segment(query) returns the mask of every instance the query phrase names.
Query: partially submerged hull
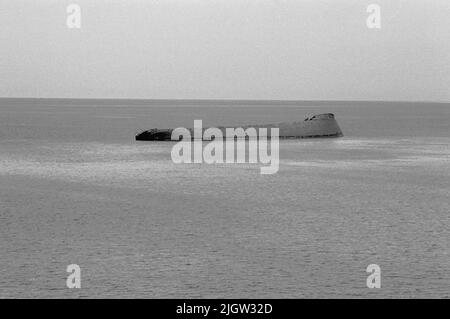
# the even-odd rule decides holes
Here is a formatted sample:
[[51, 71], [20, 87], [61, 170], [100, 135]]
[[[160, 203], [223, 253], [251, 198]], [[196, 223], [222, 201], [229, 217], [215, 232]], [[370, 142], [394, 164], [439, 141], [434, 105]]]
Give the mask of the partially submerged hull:
[[[290, 123], [283, 123], [263, 125], [238, 126], [244, 129], [251, 128], [255, 128], [258, 135], [260, 128], [267, 128], [267, 134], [270, 138], [270, 128], [279, 128], [279, 138], [284, 139], [289, 138], [293, 139], [300, 138], [314, 138], [337, 137], [344, 136], [335, 118], [334, 114], [330, 113], [325, 113], [312, 116], [302, 121]], [[178, 141], [181, 139], [172, 139], [172, 135], [173, 129], [152, 129], [139, 133], [136, 137], [137, 141]], [[235, 135], [227, 137], [227, 136], [225, 127], [217, 127], [222, 131], [223, 139], [231, 138], [235, 138]], [[193, 129], [189, 129], [192, 138], [194, 138], [194, 133]], [[201, 138], [204, 140], [211, 140], [209, 139]], [[208, 128], [204, 128], [203, 131]]]

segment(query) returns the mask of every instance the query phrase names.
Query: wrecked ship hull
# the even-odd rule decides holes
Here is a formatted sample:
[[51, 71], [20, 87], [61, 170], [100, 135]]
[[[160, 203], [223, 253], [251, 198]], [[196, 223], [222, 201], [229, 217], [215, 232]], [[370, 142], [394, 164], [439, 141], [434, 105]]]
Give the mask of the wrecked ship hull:
[[[249, 128], [256, 128], [257, 138], [265, 137], [267, 136], [259, 136], [260, 128], [267, 128], [267, 133], [270, 139], [270, 128], [279, 128], [279, 139], [286, 139], [319, 138], [325, 138], [342, 137], [343, 134], [335, 118], [334, 114], [330, 113], [325, 113], [312, 116], [302, 121], [286, 123], [282, 123], [262, 125], [236, 126], [236, 128], [242, 128], [245, 130]], [[177, 137], [172, 138], [172, 133], [175, 129], [156, 129], [146, 130], [136, 135], [136, 141], [178, 141], [182, 139]], [[235, 139], [236, 135], [227, 135], [226, 127], [217, 127], [222, 133], [223, 139]], [[205, 138], [203, 133], [208, 128], [202, 128], [201, 140], [210, 140], [215, 138]], [[194, 130], [189, 128], [191, 139], [195, 138]]]

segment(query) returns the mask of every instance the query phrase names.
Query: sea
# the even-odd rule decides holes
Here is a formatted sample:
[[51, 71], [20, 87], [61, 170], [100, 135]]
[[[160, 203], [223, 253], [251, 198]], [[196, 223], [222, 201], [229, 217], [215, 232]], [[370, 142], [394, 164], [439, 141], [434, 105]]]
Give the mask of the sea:
[[[450, 105], [445, 103], [329, 102], [235, 101], [175, 101], [2, 99], [0, 103], [0, 298], [450, 298]], [[334, 113], [345, 137], [340, 138], [280, 140], [280, 170], [274, 175], [261, 175], [259, 164], [175, 164], [171, 159], [172, 142], [137, 142], [134, 137], [139, 131], [156, 127], [192, 127], [195, 119], [202, 119], [205, 126], [223, 126], [300, 121], [309, 116], [326, 112]], [[380, 288], [369, 288], [367, 267], [373, 264], [380, 266]], [[68, 288], [68, 265], [80, 266], [80, 288]]]

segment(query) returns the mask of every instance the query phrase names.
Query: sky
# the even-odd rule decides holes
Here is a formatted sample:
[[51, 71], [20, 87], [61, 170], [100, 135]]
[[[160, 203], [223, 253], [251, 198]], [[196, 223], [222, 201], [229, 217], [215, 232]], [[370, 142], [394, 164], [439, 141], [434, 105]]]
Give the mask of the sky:
[[[194, 99], [266, 99], [289, 100], [333, 100], [450, 101], [450, 1], [446, 0], [69, 0], [0, 0], [0, 97]], [[366, 24], [368, 4], [379, 4], [381, 11], [381, 28], [369, 29]], [[81, 7], [81, 28], [67, 28], [67, 6], [74, 3]]]

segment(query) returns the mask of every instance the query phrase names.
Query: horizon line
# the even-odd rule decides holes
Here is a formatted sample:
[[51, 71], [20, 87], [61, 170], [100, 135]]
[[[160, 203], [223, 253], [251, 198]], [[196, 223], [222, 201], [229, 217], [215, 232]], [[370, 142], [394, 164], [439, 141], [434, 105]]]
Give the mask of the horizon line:
[[140, 102], [151, 101], [184, 102], [260, 102], [270, 102], [293, 103], [325, 103], [329, 102], [346, 103], [355, 103], [359, 102], [374, 103], [432, 103], [443, 104], [450, 103], [450, 101], [438, 100], [369, 100], [357, 99], [353, 100], [337, 99], [336, 100], [330, 99], [323, 100], [317, 99], [307, 99], [303, 100], [299, 99], [236, 99], [228, 98], [224, 99], [206, 98], [172, 98], [121, 98], [123, 97], [117, 98], [92, 97], [85, 98], [57, 97], [0, 97], [0, 100], [74, 100], [84, 101], [88, 100], [97, 101], [133, 101]]

